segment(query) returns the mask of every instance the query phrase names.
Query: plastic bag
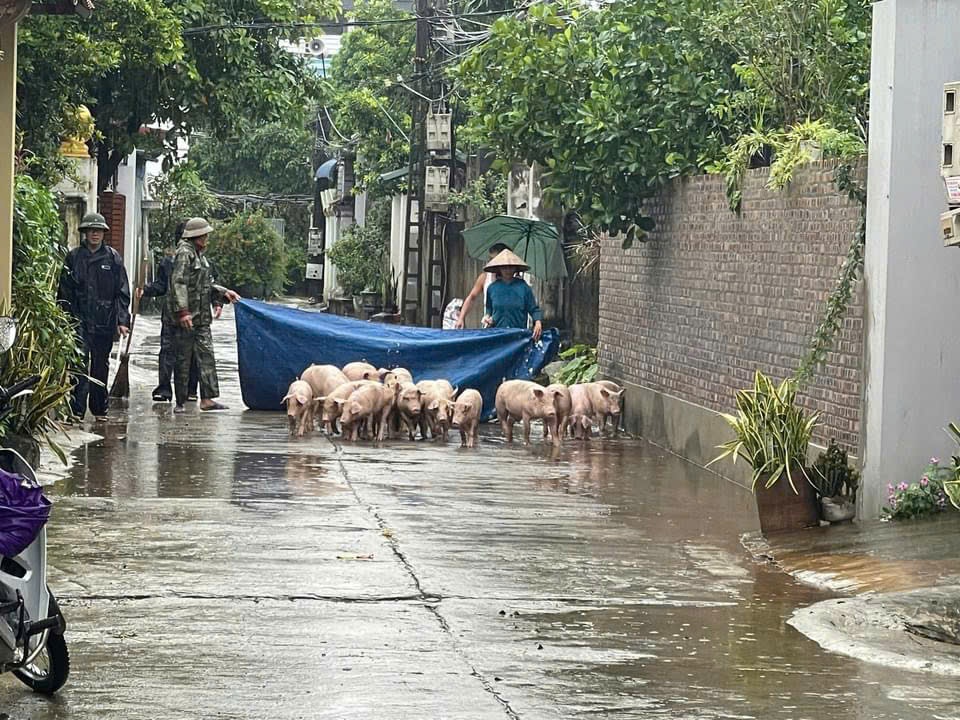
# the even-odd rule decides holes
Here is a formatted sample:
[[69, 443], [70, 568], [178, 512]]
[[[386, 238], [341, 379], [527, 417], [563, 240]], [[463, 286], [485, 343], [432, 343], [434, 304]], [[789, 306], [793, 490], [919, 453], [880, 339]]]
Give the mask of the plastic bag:
[[442, 329], [447, 330], [454, 329], [459, 317], [464, 300], [458, 298], [454, 298], [447, 305], [444, 311], [443, 316]]
[[0, 469], [0, 556], [11, 557], [16, 556], [28, 547], [39, 534], [49, 517], [52, 504], [43, 494], [41, 487], [27, 480], [23, 476], [10, 473]]

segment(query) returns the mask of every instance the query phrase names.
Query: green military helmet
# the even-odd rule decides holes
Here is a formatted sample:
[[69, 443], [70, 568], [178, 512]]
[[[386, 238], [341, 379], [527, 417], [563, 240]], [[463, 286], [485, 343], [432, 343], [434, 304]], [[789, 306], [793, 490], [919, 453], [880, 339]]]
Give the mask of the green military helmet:
[[201, 217], [195, 217], [190, 219], [185, 223], [182, 237], [186, 239], [190, 239], [210, 234], [214, 230], [205, 219]]
[[105, 221], [105, 218], [100, 214], [96, 212], [89, 212], [84, 215], [79, 226], [79, 230], [96, 229], [101, 229], [105, 231], [109, 231], [109, 227]]

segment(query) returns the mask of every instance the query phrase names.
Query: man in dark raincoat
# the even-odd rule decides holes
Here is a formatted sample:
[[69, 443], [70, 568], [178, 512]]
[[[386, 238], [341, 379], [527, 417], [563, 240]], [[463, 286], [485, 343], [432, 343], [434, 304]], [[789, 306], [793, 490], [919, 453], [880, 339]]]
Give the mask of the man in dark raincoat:
[[171, 312], [177, 324], [175, 335], [176, 359], [174, 374], [176, 413], [184, 413], [190, 365], [195, 355], [198, 361], [200, 382], [200, 409], [205, 411], [227, 409], [218, 402], [219, 390], [210, 324], [214, 316], [213, 305], [223, 301], [234, 302], [240, 299], [237, 293], [213, 283], [209, 261], [204, 254], [212, 228], [204, 218], [192, 218], [187, 222], [175, 255], [168, 294]]
[[[71, 406], [75, 417], [82, 419], [86, 412], [89, 399], [89, 410], [99, 419], [105, 418], [108, 410], [107, 384], [109, 367], [109, 355], [117, 335], [125, 336], [129, 333], [130, 317], [129, 309], [130, 293], [128, 278], [119, 252], [104, 244], [104, 232], [110, 229], [100, 213], [88, 213], [80, 220], [81, 245], [68, 253], [59, 283], [58, 301], [77, 322], [77, 340], [83, 356], [83, 368], [76, 378]], [[87, 376], [97, 381], [91, 384]]]

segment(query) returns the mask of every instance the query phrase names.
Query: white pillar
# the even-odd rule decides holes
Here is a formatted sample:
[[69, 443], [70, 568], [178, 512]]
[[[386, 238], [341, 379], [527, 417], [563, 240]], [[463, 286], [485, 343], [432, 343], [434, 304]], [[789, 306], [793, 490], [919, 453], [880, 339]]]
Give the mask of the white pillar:
[[874, 4], [868, 187], [868, 215], [865, 266], [866, 313], [865, 340], [864, 472], [862, 517], [876, 517], [886, 500], [886, 484], [916, 480], [932, 454], [947, 459], [953, 446], [941, 429], [960, 415], [960, 250], [943, 248], [938, 216], [948, 208], [939, 172], [941, 133], [941, 99], [943, 83], [960, 79], [960, 42], [956, 41], [960, 18], [960, 3], [955, 0], [882, 0]]

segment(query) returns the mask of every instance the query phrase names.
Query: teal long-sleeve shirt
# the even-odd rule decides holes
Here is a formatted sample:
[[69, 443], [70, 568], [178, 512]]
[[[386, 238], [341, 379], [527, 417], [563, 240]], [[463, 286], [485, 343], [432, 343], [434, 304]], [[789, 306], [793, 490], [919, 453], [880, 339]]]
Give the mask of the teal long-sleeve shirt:
[[509, 283], [499, 279], [492, 283], [487, 289], [485, 310], [487, 315], [492, 316], [495, 328], [519, 328], [526, 329], [528, 315], [535, 321], [542, 321], [542, 313], [537, 303], [531, 288], [524, 280], [518, 277]]

